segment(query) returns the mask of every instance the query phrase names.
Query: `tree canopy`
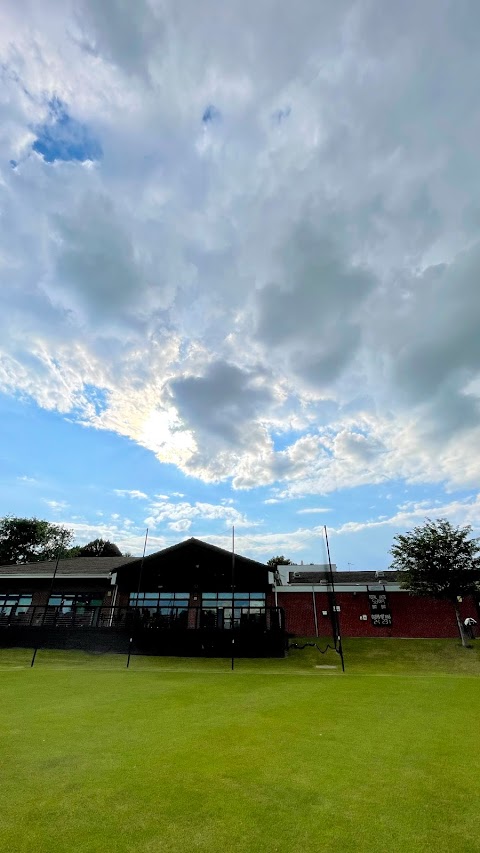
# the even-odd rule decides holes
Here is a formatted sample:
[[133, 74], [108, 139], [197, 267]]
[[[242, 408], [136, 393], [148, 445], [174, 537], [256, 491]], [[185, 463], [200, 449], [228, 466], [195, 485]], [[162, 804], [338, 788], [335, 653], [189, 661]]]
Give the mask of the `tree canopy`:
[[290, 559], [286, 558], [282, 555], [280, 556], [272, 557], [269, 561], [268, 559], [267, 565], [271, 566], [282, 565], [290, 565], [292, 564]]
[[401, 573], [401, 587], [416, 595], [451, 601], [454, 605], [460, 634], [465, 646], [465, 635], [459, 609], [459, 600], [480, 590], [480, 547], [478, 538], [470, 538], [472, 529], [469, 525], [462, 527], [455, 527], [446, 519], [441, 518], [434, 521], [427, 519], [424, 525], [415, 527], [412, 531], [395, 536], [391, 552], [393, 559], [391, 567]]
[[83, 556], [87, 557], [90, 556], [103, 557], [122, 556], [119, 547], [108, 540], [97, 538], [79, 549], [79, 556]]
[[63, 560], [81, 556], [86, 557], [101, 557], [122, 556], [118, 546], [107, 540], [98, 538], [82, 546], [72, 545], [74, 533], [64, 526], [35, 518], [23, 518], [12, 516], [0, 518], [0, 564], [7, 565], [20, 564], [57, 559], [59, 555]]
[[59, 555], [64, 556], [73, 539], [73, 533], [65, 527], [35, 518], [23, 518], [12, 516], [0, 518], [0, 564], [21, 564], [55, 559]]

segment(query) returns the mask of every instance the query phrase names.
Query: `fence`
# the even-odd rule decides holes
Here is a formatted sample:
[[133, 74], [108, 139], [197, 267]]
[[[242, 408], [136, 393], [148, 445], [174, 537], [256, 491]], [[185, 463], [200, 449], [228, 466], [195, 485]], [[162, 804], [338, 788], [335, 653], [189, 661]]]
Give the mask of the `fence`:
[[284, 631], [285, 625], [284, 612], [282, 608], [269, 607], [259, 608], [220, 608], [160, 607], [152, 608], [87, 606], [83, 605], [70, 607], [60, 606], [18, 606], [5, 607], [0, 613], [0, 628], [17, 627], [40, 628], [47, 627], [51, 628], [120, 629], [150, 631], [179, 629], [184, 630], [212, 630], [221, 631], [232, 630], [246, 632]]

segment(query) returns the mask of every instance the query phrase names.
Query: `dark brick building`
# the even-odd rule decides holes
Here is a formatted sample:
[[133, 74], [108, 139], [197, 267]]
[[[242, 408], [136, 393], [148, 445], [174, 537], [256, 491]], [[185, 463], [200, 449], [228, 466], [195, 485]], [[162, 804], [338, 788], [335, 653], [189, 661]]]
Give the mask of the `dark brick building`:
[[0, 640], [5, 645], [40, 645], [125, 651], [131, 639], [134, 651], [156, 654], [231, 655], [233, 641], [236, 655], [284, 655], [285, 641], [282, 611], [273, 604], [266, 604], [271, 585], [268, 566], [192, 538], [142, 559], [122, 558], [77, 558], [60, 561], [54, 578], [55, 563], [34, 563], [29, 565], [0, 567]]
[[[452, 638], [459, 636], [454, 607], [450, 602], [412, 596], [400, 587], [398, 573], [391, 571], [380, 572], [354, 571], [329, 573], [303, 569], [299, 567], [289, 567], [288, 583], [276, 587], [269, 600], [276, 602], [284, 611], [286, 632], [293, 636], [304, 636], [327, 635], [331, 629], [332, 586], [329, 580], [333, 577], [337, 614], [342, 635], [352, 637]], [[479, 603], [470, 597], [461, 602], [462, 619], [472, 615], [480, 623]]]
[[[193, 538], [142, 559], [116, 557], [61, 560], [55, 572], [55, 562], [0, 567], [0, 644], [10, 646], [43, 646], [57, 648], [78, 648], [124, 652], [130, 647], [140, 653], [196, 655], [231, 655], [233, 639], [236, 656], [268, 656], [284, 654], [287, 637], [310, 637], [331, 635], [333, 606], [344, 637], [373, 637], [451, 638], [459, 636], [452, 603], [414, 597], [402, 590], [395, 572], [325, 572], [324, 567], [289, 567], [289, 573], [283, 569], [283, 581], [262, 563], [232, 553]], [[462, 617], [472, 616], [480, 622], [477, 602], [468, 598], [461, 603]]]

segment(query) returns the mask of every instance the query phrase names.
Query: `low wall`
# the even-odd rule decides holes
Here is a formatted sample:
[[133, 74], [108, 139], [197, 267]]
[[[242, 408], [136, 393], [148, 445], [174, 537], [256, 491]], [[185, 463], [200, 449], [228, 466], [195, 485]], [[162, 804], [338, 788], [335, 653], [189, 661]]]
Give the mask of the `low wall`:
[[[81, 650], [92, 652], [128, 653], [130, 633], [122, 629], [108, 628], [98, 629], [35, 627], [12, 627], [0, 628], [0, 647], [9, 647]], [[230, 631], [206, 630], [176, 630], [164, 631], [144, 630], [132, 635], [132, 654], [180, 656], [192, 657], [201, 656], [228, 657], [232, 656], [232, 636]], [[235, 632], [233, 646], [235, 657], [284, 657], [286, 644], [284, 631]]]

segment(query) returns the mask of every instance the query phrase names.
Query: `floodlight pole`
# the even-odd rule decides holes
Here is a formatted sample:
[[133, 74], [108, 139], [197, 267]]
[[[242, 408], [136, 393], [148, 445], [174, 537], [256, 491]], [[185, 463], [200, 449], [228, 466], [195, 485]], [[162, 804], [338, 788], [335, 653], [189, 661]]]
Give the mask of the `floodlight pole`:
[[231, 578], [232, 602], [231, 619], [232, 617], [231, 628], [232, 633], [231, 636], [231, 670], [234, 671], [234, 650], [235, 652], [234, 644], [235, 640], [234, 636], [235, 614], [234, 586], [235, 584], [235, 533], [234, 526], [232, 526], [232, 555]]
[[318, 625], [317, 610], [316, 606], [315, 593], [315, 588], [313, 584], [312, 585], [312, 598], [313, 608], [314, 620], [316, 636], [317, 637], [319, 636]]
[[340, 626], [340, 621], [338, 617], [335, 592], [333, 572], [330, 553], [327, 529], [326, 525], [324, 525], [324, 530], [327, 550], [329, 570], [329, 580], [331, 587], [331, 595], [332, 627], [334, 634], [334, 642], [336, 651], [339, 653], [342, 665], [342, 671], [345, 671], [344, 659]]
[[[59, 564], [60, 556], [61, 552], [60, 548], [59, 548], [55, 565], [54, 570], [51, 581], [50, 589], [48, 594], [47, 603], [44, 608], [44, 611], [40, 627], [43, 628], [45, 621], [46, 615], [46, 611], [48, 606], [48, 602], [52, 596], [53, 589], [56, 576]], [[31, 662], [31, 669], [34, 665], [38, 649], [38, 643], [35, 647]]]
[[[148, 535], [148, 528], [147, 526], [145, 537], [144, 546], [140, 568], [139, 573], [139, 579], [138, 583], [137, 592], [136, 606], [138, 609], [138, 603], [141, 585], [145, 555], [147, 543]], [[130, 663], [132, 642], [133, 639], [131, 635], [129, 638], [128, 654], [126, 668], [129, 668]]]

